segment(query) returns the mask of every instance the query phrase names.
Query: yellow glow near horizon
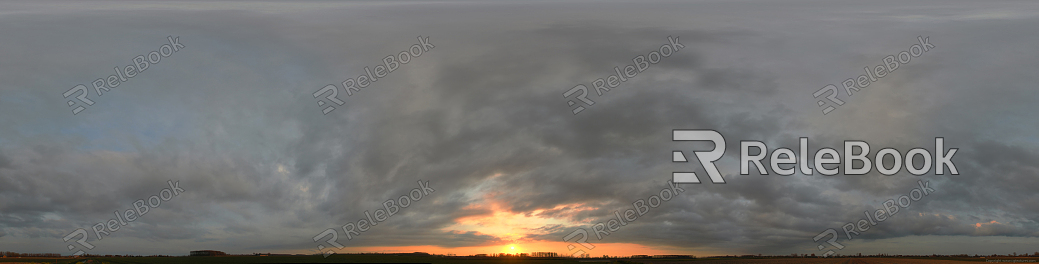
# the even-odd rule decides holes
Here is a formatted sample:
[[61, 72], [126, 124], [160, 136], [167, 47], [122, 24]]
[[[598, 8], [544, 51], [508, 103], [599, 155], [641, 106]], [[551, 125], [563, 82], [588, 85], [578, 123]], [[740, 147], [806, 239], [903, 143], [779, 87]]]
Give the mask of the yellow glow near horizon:
[[[363, 247], [352, 247], [344, 248], [339, 252], [377, 252], [381, 251], [404, 252], [425, 252], [433, 254], [456, 254], [460, 256], [479, 254], [489, 254], [506, 253], [510, 254], [540, 252], [555, 252], [564, 255], [568, 254], [567, 246], [573, 244], [569, 242], [557, 241], [532, 240], [521, 243], [468, 247], [456, 247], [448, 248], [428, 245], [420, 246]], [[710, 255], [725, 254], [721, 252], [712, 252], [690, 251], [626, 243], [595, 243], [595, 250], [588, 250], [580, 246], [577, 246], [593, 256], [610, 255], [618, 255], [622, 256], [639, 254], [654, 255], [677, 254]], [[301, 251], [298, 253], [314, 253], [311, 251]], [[515, 252], [510, 247], [516, 247]]]
[[522, 252], [522, 248], [520, 248], [515, 244], [508, 244], [510, 245], [506, 245], [502, 251], [505, 253], [513, 254], [524, 253], [526, 252]]
[[[547, 217], [541, 215], [544, 211], [553, 210], [570, 210], [574, 212], [597, 209], [584, 204], [568, 204], [560, 205], [550, 209], [541, 209], [526, 213], [509, 212], [504, 208], [504, 202], [495, 200], [491, 197], [485, 197], [483, 201], [468, 205], [465, 210], [486, 210], [492, 213], [462, 217], [455, 220], [453, 225], [441, 229], [445, 231], [456, 231], [469, 232], [473, 231], [497, 237], [506, 241], [517, 241], [530, 234], [530, 230], [539, 227], [551, 225], [574, 225], [574, 223], [564, 218]], [[508, 246], [503, 249], [510, 249]]]

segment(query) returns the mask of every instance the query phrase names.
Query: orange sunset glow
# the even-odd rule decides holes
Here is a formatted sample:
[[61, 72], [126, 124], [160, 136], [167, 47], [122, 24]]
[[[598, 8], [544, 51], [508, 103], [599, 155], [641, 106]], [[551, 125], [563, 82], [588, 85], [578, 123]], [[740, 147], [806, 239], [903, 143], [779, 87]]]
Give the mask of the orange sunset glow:
[[432, 245], [388, 247], [347, 247], [343, 252], [425, 252], [435, 254], [473, 255], [478, 254], [515, 254], [537, 252], [554, 252], [563, 255], [573, 254], [579, 249], [592, 256], [611, 255], [657, 254], [692, 254], [686, 250], [662, 248], [629, 243], [610, 242], [608, 236], [601, 242], [593, 236], [587, 240], [596, 247], [590, 250], [580, 247], [569, 252], [567, 246], [573, 243], [563, 241], [561, 237], [551, 240], [539, 240], [531, 238], [545, 233], [540, 228], [552, 226], [564, 226], [568, 231], [589, 224], [590, 219], [584, 219], [586, 222], [575, 222], [568, 219], [548, 216], [546, 212], [554, 212], [558, 215], [569, 216], [582, 211], [599, 209], [596, 206], [580, 203], [558, 205], [552, 208], [534, 210], [526, 213], [508, 211], [509, 202], [504, 201], [501, 193], [495, 188], [503, 188], [495, 180], [503, 175], [499, 173], [490, 176], [484, 185], [469, 194], [476, 201], [463, 208], [463, 210], [483, 213], [454, 219], [454, 224], [440, 230], [452, 234], [470, 233], [495, 237], [499, 243], [477, 246], [452, 248]]
[[942, 261], [1039, 260], [1039, 34], [1039, 0], [734, 0], [291, 0], [87, 0], [0, 0], [0, 205], [0, 264], [28, 257], [43, 263], [426, 263], [472, 264], [697, 263], [914, 263], [923, 258]]
[[[562, 254], [567, 253], [567, 246], [571, 243], [563, 242], [560, 238], [560, 242], [552, 241], [531, 241], [520, 244], [511, 244], [470, 247], [448, 248], [433, 246], [376, 247], [357, 247], [344, 249], [344, 252], [425, 252], [433, 254], [454, 254], [463, 256], [466, 255], [485, 254], [504, 253], [512, 254], [538, 252], [554, 252]], [[629, 255], [642, 254], [658, 255], [667, 254], [695, 254], [699, 253], [679, 250], [661, 249], [658, 247], [653, 247], [627, 243], [595, 243], [595, 249], [591, 250], [585, 250], [585, 252], [593, 256], [610, 255], [620, 255], [625, 256]]]

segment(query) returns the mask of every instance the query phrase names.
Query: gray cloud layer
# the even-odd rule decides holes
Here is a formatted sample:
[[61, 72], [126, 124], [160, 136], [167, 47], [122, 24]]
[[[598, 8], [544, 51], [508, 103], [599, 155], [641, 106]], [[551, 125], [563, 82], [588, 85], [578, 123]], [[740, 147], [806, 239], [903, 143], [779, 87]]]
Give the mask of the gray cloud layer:
[[[408, 2], [229, 2], [80, 2], [55, 5], [19, 0], [0, 4], [0, 78], [0, 229], [0, 246], [12, 251], [69, 253], [60, 239], [71, 231], [108, 219], [167, 187], [166, 180], [179, 181], [186, 191], [103, 240], [89, 253], [178, 254], [204, 247], [234, 252], [313, 251], [312, 235], [355, 220], [427, 180], [436, 192], [345, 245], [469, 247], [506, 243], [494, 234], [445, 230], [461, 218], [490, 215], [494, 211], [472, 205], [496, 200], [509, 212], [569, 220], [567, 225], [531, 225], [525, 239], [557, 241], [574, 229], [603, 220], [664, 188], [671, 172], [701, 168], [669, 162], [670, 151], [692, 145], [672, 144], [671, 129], [716, 129], [728, 139], [727, 155], [719, 164], [728, 184], [682, 185], [686, 192], [598, 243], [623, 242], [698, 252], [788, 254], [814, 252], [813, 235], [858, 219], [887, 200], [907, 193], [924, 179], [937, 191], [847, 244], [855, 252], [924, 253], [1023, 253], [1039, 245], [1039, 187], [1034, 113], [1037, 61], [1036, 4], [1017, 2], [980, 3], [947, 1], [846, 3], [812, 1], [523, 3], [510, 1]], [[954, 159], [961, 175], [831, 176], [738, 175], [739, 140], [760, 140], [772, 147], [797, 147], [797, 137], [809, 137], [813, 148], [840, 147], [844, 140], [867, 140], [875, 148], [933, 148], [933, 137], [945, 137], [947, 147], [960, 148]], [[851, 97], [834, 112], [823, 116], [810, 95], [824, 85], [852, 78], [917, 42], [917, 36], [928, 36], [937, 47]], [[560, 94], [573, 86], [601, 78], [666, 43], [668, 36], [678, 36], [686, 47], [605, 94], [581, 114], [573, 116]], [[178, 37], [186, 47], [100, 97], [92, 93], [93, 106], [74, 116], [60, 95], [78, 83], [87, 85], [166, 43], [166, 36]], [[346, 104], [323, 116], [312, 94], [328, 83], [339, 84], [418, 42], [415, 36], [428, 36], [436, 47], [352, 96], [339, 92]], [[902, 239], [932, 243], [944, 240], [959, 246], [893, 247], [882, 243]], [[579, 211], [552, 208], [583, 203], [598, 209]], [[989, 238], [1015, 242], [1010, 246], [977, 242]]]

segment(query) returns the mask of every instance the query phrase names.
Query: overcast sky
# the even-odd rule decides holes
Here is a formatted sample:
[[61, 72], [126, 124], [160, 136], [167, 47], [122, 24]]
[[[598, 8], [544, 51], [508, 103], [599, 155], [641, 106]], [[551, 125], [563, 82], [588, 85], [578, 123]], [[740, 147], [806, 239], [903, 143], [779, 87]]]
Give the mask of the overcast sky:
[[[72, 254], [187, 254], [190, 250], [211, 249], [240, 254], [253, 252], [319, 253], [314, 237], [330, 227], [345, 247], [335, 251], [422, 251], [455, 254], [550, 251], [571, 254], [580, 248], [593, 255], [696, 254], [696, 255], [823, 253], [812, 238], [828, 228], [838, 229], [909, 193], [924, 180], [934, 191], [849, 241], [841, 230], [839, 254], [1003, 254], [1033, 252], [1039, 247], [1039, 4], [1029, 1], [5, 1], [0, 3], [0, 250]], [[947, 148], [958, 148], [953, 160], [960, 174], [739, 175], [739, 141], [763, 141], [769, 148], [788, 147], [797, 151], [798, 137], [809, 137], [810, 153], [823, 146], [842, 150], [844, 140], [867, 140], [873, 152], [889, 146], [905, 152], [914, 147], [934, 151], [934, 137], [943, 137]], [[711, 146], [672, 141], [672, 129], [713, 129], [724, 135], [728, 148], [717, 165], [727, 184], [680, 184], [686, 190], [600, 240], [590, 227], [667, 188], [673, 171], [704, 171], [697, 163], [672, 163], [672, 151]], [[926, 38], [933, 47], [849, 97], [842, 87], [838, 97], [845, 104], [824, 115], [811, 94], [882, 64], [885, 56], [896, 55]], [[590, 83], [677, 39], [684, 47], [599, 97]], [[433, 47], [348, 97], [341, 83], [426, 39]], [[343, 229], [427, 181], [434, 191], [358, 236], [347, 239]], [[91, 227], [134, 208], [134, 201], [161, 194], [174, 181], [183, 191], [98, 241]], [[175, 40], [182, 46], [99, 96], [92, 85]], [[562, 93], [584, 83], [594, 103], [575, 116]], [[580, 247], [569, 250], [563, 237], [580, 228], [589, 230], [591, 250]], [[334, 83], [343, 106], [313, 96], [319, 89]], [[92, 106], [62, 95], [79, 84], [86, 86]], [[62, 238], [80, 228], [88, 231], [90, 250]]]

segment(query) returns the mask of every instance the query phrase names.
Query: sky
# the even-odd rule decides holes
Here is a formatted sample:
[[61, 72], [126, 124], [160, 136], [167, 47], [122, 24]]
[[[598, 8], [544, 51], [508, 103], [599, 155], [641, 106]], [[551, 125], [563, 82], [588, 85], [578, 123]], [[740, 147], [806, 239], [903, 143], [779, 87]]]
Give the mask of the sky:
[[[16, 0], [0, 2], [0, 192], [0, 251], [73, 254], [187, 255], [190, 250], [211, 249], [230, 253], [421, 252], [456, 255], [541, 252], [600, 255], [667, 254], [715, 255], [748, 254], [1005, 254], [1039, 252], [1039, 123], [1034, 115], [1039, 98], [1038, 3], [1027, 1], [824, 1], [820, 0], [732, 1], [41, 1]], [[906, 168], [887, 176], [874, 169], [863, 175], [778, 175], [775, 171], [740, 173], [741, 141], [761, 141], [770, 151], [785, 147], [797, 152], [801, 137], [807, 138], [810, 154], [828, 146], [843, 154], [845, 141], [868, 141], [871, 160], [884, 147], [907, 153], [917, 147], [936, 155], [957, 149], [951, 160], [958, 172], [912, 174]], [[712, 143], [673, 141], [675, 130], [712, 130], [725, 137], [724, 154], [714, 163], [726, 184], [713, 184], [699, 161]], [[870, 217], [867, 231], [842, 229], [903, 196], [915, 196], [883, 222]], [[658, 55], [660, 59], [615, 85], [595, 89], [594, 80], [620, 74], [627, 66]], [[605, 236], [594, 227], [654, 201], [658, 202]], [[909, 60], [880, 77], [875, 68], [905, 51]], [[673, 172], [697, 172], [701, 183], [672, 183]], [[832, 83], [842, 106], [834, 102], [812, 95]], [[870, 85], [845, 89], [842, 83], [865, 73]], [[577, 85], [584, 85], [589, 103], [565, 94]], [[690, 162], [673, 162], [673, 151], [681, 151]], [[944, 150], [934, 149], [938, 137], [944, 139]], [[836, 235], [817, 240], [830, 228]]]

